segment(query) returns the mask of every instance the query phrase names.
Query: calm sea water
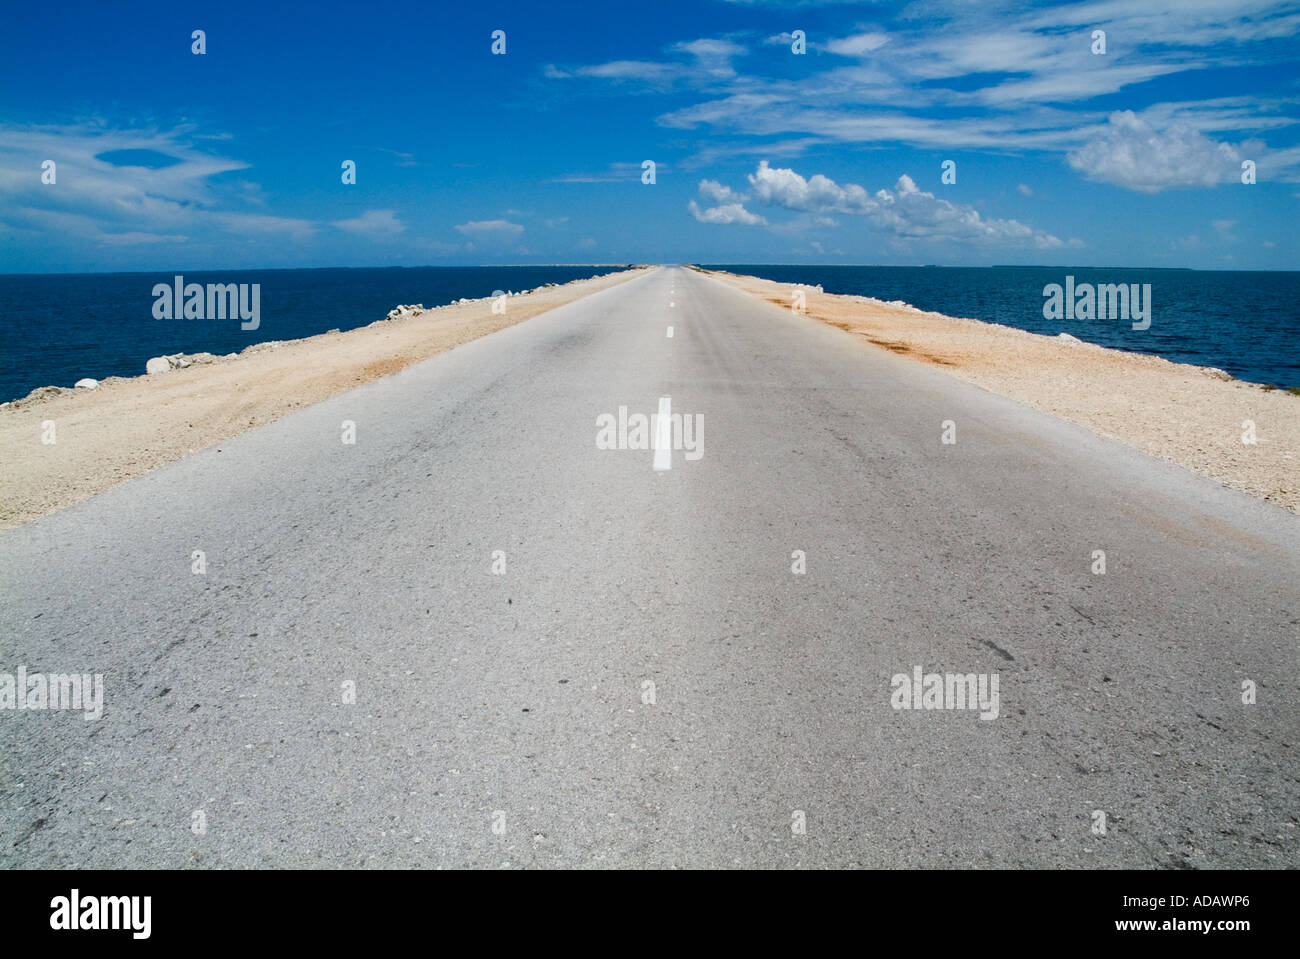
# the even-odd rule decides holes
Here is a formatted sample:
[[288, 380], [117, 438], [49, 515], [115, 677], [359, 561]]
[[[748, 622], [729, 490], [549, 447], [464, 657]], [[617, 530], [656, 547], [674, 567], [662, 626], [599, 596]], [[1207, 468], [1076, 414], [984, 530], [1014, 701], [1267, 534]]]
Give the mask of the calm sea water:
[[238, 320], [154, 320], [152, 289], [156, 283], [171, 283], [174, 275], [155, 273], [0, 275], [0, 402], [21, 397], [40, 385], [72, 386], [79, 378], [141, 375], [150, 357], [181, 352], [236, 353], [257, 342], [301, 338], [334, 329], [349, 330], [380, 320], [397, 304], [443, 305], [456, 299], [490, 296], [495, 290], [514, 291], [613, 272], [614, 266], [542, 266], [530, 267], [312, 269], [183, 273], [186, 283], [260, 283], [260, 327], [254, 331], [242, 331]]
[[[1063, 332], [1103, 346], [1158, 355], [1173, 361], [1220, 368], [1243, 380], [1300, 388], [1300, 272], [1235, 272], [1025, 267], [965, 268], [920, 267], [786, 266], [732, 264], [709, 266], [792, 284], [821, 285], [825, 292], [869, 296], [888, 301], [902, 300], [920, 309], [986, 321], [1049, 335]], [[1044, 286], [1054, 283], [1064, 286], [1067, 274], [1080, 283], [1151, 284], [1152, 308], [1150, 329], [1137, 332], [1124, 320], [1044, 320]]]
[[[422, 303], [429, 308], [463, 297], [484, 297], [496, 290], [518, 290], [610, 272], [608, 265], [521, 267], [333, 269], [185, 273], [186, 283], [261, 283], [261, 325], [256, 331], [242, 331], [237, 320], [154, 320], [152, 315], [154, 283], [171, 282], [171, 275], [152, 273], [0, 276], [0, 400], [17, 398], [42, 385], [71, 386], [78, 378], [141, 375], [148, 357], [181, 352], [235, 353], [255, 342], [303, 337], [333, 329], [351, 329], [379, 320], [398, 303]], [[790, 283], [820, 284], [826, 291], [905, 301], [919, 308], [984, 320], [1046, 334], [1066, 333], [1105, 346], [1160, 355], [1174, 361], [1219, 367], [1242, 379], [1286, 387], [1300, 387], [1300, 272], [1222, 272], [1019, 267], [987, 268], [728, 265], [716, 267]], [[1151, 283], [1153, 306], [1151, 328], [1140, 332], [1121, 320], [1044, 320], [1042, 288], [1049, 283], [1063, 283], [1068, 273], [1079, 283]]]

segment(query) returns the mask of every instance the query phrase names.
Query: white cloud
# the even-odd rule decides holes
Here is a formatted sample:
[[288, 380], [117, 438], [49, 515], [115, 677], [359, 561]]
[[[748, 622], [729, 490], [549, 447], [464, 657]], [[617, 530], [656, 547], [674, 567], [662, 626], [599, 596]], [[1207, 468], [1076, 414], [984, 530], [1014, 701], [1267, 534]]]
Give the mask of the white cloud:
[[1032, 188], [1026, 184], [1022, 183], [1017, 186], [1017, 191], [1026, 197], [1033, 196], [1034, 192]]
[[1238, 238], [1232, 232], [1233, 228], [1237, 224], [1237, 220], [1221, 219], [1216, 219], [1212, 221], [1212, 225], [1221, 240], [1230, 243], [1236, 243]]
[[700, 60], [719, 59], [726, 59], [743, 55], [747, 52], [746, 48], [728, 40], [702, 38], [694, 41], [676, 44], [673, 49], [690, 54]]
[[[1159, 78], [1186, 77], [1199, 70], [1211, 84], [1222, 70], [1276, 65], [1283, 54], [1267, 44], [1300, 33], [1300, 5], [1276, 0], [1097, 0], [1035, 7], [1010, 0], [949, 0], [908, 8], [883, 30], [873, 24], [821, 42], [821, 48], [857, 62], [811, 57], [793, 78], [778, 66], [785, 58], [751, 58], [742, 62], [762, 73], [732, 73], [738, 46], [728, 41], [696, 41], [671, 47], [664, 62], [648, 61], [632, 71], [605, 65], [611, 75], [640, 73], [646, 82], [692, 91], [697, 99], [657, 117], [659, 125], [680, 129], [703, 129], [714, 136], [681, 165], [695, 168], [728, 151], [768, 157], [762, 140], [800, 137], [812, 142], [868, 144], [897, 143], [925, 149], [950, 148], [1078, 154], [1106, 117], [1088, 101], [1137, 88]], [[1161, 131], [1178, 119], [1205, 137], [1221, 130], [1239, 130], [1251, 135], [1300, 123], [1294, 97], [1250, 95], [1147, 106], [1142, 115]], [[1300, 149], [1271, 151], [1270, 180], [1300, 180]], [[1110, 46], [1105, 56], [1092, 56], [1090, 31], [1098, 26], [1107, 30]], [[1099, 168], [1095, 174], [1157, 190], [1161, 184]], [[787, 44], [791, 37], [785, 32], [754, 41], [761, 45]], [[689, 49], [707, 55], [684, 62], [679, 57]]]
[[[862, 216], [875, 226], [898, 238], [932, 240], [1049, 249], [1082, 245], [1076, 240], [1067, 241], [1011, 219], [986, 219], [972, 206], [954, 203], [919, 189], [907, 174], [900, 175], [892, 190], [887, 188], [871, 192], [857, 184], [841, 185], [820, 173], [807, 178], [790, 168], [772, 168], [765, 159], [749, 177], [750, 195], [756, 203], [812, 215], [811, 222], [820, 225], [833, 225], [832, 213]], [[767, 221], [736, 203], [701, 211], [693, 200], [687, 209], [699, 221], [713, 223], [758, 223]], [[720, 186], [708, 189], [712, 196], [727, 188]]]
[[217, 213], [212, 216], [220, 226], [229, 232], [247, 236], [277, 235], [286, 234], [299, 238], [304, 238], [314, 233], [317, 224], [303, 219], [256, 214], [234, 213]]
[[374, 237], [394, 236], [404, 231], [405, 227], [396, 216], [394, 211], [390, 209], [367, 210], [357, 218], [333, 221], [332, 225], [347, 232]]
[[880, 206], [870, 214], [871, 220], [901, 236], [963, 241], [983, 241], [1016, 245], [1032, 245], [1038, 248], [1053, 248], [1063, 246], [1063, 242], [1054, 236], [1039, 232], [1015, 220], [984, 219], [974, 207], [941, 199], [932, 194], [918, 189], [909, 176], [900, 176], [893, 191], [886, 189], [878, 190], [874, 195]]
[[[247, 212], [248, 205], [266, 206], [259, 184], [243, 179], [221, 180], [220, 175], [247, 168], [243, 161], [211, 154], [193, 145], [196, 140], [222, 140], [216, 136], [198, 137], [188, 126], [170, 130], [115, 128], [97, 120], [77, 125], [53, 126], [0, 125], [0, 203], [19, 227], [34, 227], [110, 247], [210, 240], [228, 245], [221, 232], [255, 238], [287, 236], [305, 240], [317, 227], [311, 220]], [[122, 151], [145, 151], [168, 165], [122, 165]], [[56, 183], [41, 183], [41, 163], [48, 158], [56, 162]]]
[[580, 67], [558, 67], [553, 64], [544, 65], [543, 75], [549, 79], [588, 78], [607, 80], [622, 84], [641, 84], [648, 90], [664, 90], [679, 84], [728, 82], [737, 76], [732, 60], [748, 53], [747, 48], [727, 39], [700, 38], [695, 40], [671, 44], [665, 51], [676, 59], [662, 60], [618, 60]]
[[879, 32], [867, 32], [828, 41], [825, 48], [835, 54], [846, 56], [861, 56], [879, 49], [887, 43], [889, 39], [886, 34]]
[[[0, 193], [7, 207], [21, 203], [52, 212], [72, 212], [88, 218], [89, 231], [154, 232], [159, 228], [190, 227], [224, 198], [211, 181], [215, 176], [248, 167], [244, 162], [205, 153], [189, 145], [185, 130], [112, 129], [102, 125], [88, 124], [73, 126], [0, 126]], [[120, 151], [147, 151], [175, 162], [159, 168], [114, 164], [99, 157]], [[41, 184], [41, 166], [44, 160], [55, 160], [57, 181], [52, 185]], [[247, 193], [247, 186], [239, 186], [239, 193]]]
[[[573, 75], [616, 80], [634, 80], [655, 83], [669, 81], [681, 75], [682, 71], [678, 65], [651, 61], [637, 61], [621, 60], [579, 68], [568, 75]], [[555, 74], [560, 77], [565, 74]]]
[[839, 187], [833, 180], [819, 174], [807, 179], [791, 169], [771, 168], [767, 160], [762, 160], [754, 174], [748, 176], [753, 195], [759, 203], [807, 212], [822, 213], [833, 212], [863, 214], [871, 211], [876, 206], [862, 186]]
[[524, 226], [501, 219], [484, 221], [471, 221], [455, 226], [456, 230], [467, 236], [480, 239], [495, 238], [510, 238], [520, 236], [524, 231]]
[[183, 235], [166, 235], [141, 232], [127, 232], [125, 233], [103, 233], [98, 236], [99, 243], [110, 245], [132, 245], [185, 242], [188, 238]]
[[1238, 178], [1242, 156], [1237, 147], [1210, 139], [1191, 127], [1178, 122], [1160, 130], [1131, 111], [1120, 111], [1110, 114], [1108, 125], [1097, 129], [1084, 145], [1066, 156], [1070, 166], [1090, 179], [1113, 184], [1138, 192], [1153, 193], [1176, 187], [1209, 187]]
[[745, 55], [748, 49], [729, 40], [709, 38], [701, 38], [693, 41], [676, 43], [668, 48], [669, 52], [685, 59], [662, 61], [636, 60], [618, 60], [587, 66], [566, 69], [548, 65], [544, 69], [544, 75], [550, 79], [585, 77], [625, 83], [634, 82], [653, 89], [665, 89], [682, 82], [724, 82], [736, 76], [736, 72], [731, 62], [733, 58]]
[[705, 209], [701, 209], [695, 200], [691, 200], [688, 204], [688, 212], [698, 221], [711, 224], [730, 224], [759, 225], [767, 223], [765, 219], [745, 209], [741, 203], [730, 203]]
[[737, 194], [728, 187], [715, 180], [706, 179], [701, 181], [698, 188], [700, 193], [715, 203], [720, 204], [735, 202], [743, 202], [746, 197], [742, 194]]
[[389, 153], [397, 157], [396, 165], [402, 167], [408, 167], [417, 166], [418, 162], [414, 158], [413, 154], [381, 147], [379, 149], [383, 152]]
[[[643, 170], [641, 162], [611, 162], [604, 172], [576, 172], [552, 178], [547, 182], [558, 183], [594, 183], [619, 182], [638, 179], [642, 176]], [[657, 162], [656, 169], [657, 176], [669, 167], [665, 162]]]
[[627, 179], [627, 176], [608, 173], [573, 173], [554, 178], [548, 182], [557, 183], [596, 183], [615, 182]]

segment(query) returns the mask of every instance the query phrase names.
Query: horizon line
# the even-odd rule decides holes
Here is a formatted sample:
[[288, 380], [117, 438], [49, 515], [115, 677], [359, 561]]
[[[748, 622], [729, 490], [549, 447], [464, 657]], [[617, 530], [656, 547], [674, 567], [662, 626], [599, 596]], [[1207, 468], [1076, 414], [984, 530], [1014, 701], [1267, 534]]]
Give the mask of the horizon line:
[[1280, 274], [1300, 272], [1300, 267], [1292, 269], [1207, 269], [1191, 267], [1151, 266], [1102, 266], [1083, 264], [1054, 265], [1048, 264], [996, 264], [985, 266], [930, 264], [896, 264], [833, 262], [666, 262], [626, 262], [552, 263], [425, 265], [283, 267], [255, 267], [179, 269], [24, 272], [0, 273], [0, 277], [49, 276], [113, 276], [199, 273], [213, 274], [217, 273], [352, 270], [501, 269], [591, 267], [609, 267], [623, 269], [676, 266], [723, 267], [727, 266], [816, 268], [839, 267], [881, 269], [966, 269], [985, 270], [1008, 269], [1103, 270], [1186, 272], [1276, 273]]

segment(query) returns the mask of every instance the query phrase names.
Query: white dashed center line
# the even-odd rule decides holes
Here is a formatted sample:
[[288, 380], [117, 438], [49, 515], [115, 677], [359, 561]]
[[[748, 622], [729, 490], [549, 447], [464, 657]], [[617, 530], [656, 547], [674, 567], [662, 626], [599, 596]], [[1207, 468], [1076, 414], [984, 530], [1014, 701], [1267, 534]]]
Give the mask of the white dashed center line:
[[653, 466], [654, 470], [659, 471], [670, 470], [672, 465], [672, 450], [671, 397], [661, 397], [659, 401], [658, 416], [656, 423], [654, 440], [655, 452]]

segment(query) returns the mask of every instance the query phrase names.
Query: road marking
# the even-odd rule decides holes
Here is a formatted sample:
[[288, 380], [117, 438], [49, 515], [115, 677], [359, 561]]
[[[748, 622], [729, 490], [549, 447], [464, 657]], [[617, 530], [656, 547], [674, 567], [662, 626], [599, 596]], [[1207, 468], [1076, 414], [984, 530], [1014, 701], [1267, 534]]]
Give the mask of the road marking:
[[671, 397], [661, 397], [659, 401], [658, 416], [656, 423], [655, 438], [655, 451], [653, 467], [656, 471], [670, 470], [672, 454], [671, 448], [672, 436], [671, 411]]
[[667, 327], [667, 338], [673, 338], [674, 334], [674, 327], [671, 325]]

